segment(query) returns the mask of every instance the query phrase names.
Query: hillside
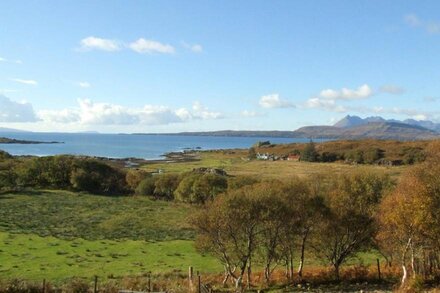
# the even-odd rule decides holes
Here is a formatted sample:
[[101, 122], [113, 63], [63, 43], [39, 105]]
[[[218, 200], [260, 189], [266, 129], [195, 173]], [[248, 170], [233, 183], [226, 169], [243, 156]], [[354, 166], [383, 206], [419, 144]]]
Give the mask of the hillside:
[[349, 127], [325, 126], [313, 126], [303, 127], [293, 132], [293, 137], [321, 138], [336, 139], [361, 139], [366, 138], [385, 139], [408, 140], [426, 140], [439, 138], [440, 134], [434, 131], [418, 126], [395, 122], [372, 122], [370, 123]]

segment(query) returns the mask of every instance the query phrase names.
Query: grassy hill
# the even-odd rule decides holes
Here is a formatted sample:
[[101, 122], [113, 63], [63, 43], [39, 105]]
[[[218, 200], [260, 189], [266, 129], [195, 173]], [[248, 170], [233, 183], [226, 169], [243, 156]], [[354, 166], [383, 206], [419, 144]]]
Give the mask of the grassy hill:
[[187, 205], [161, 201], [155, 201], [145, 197], [108, 197], [59, 191], [42, 191], [28, 193], [0, 195], [0, 278], [13, 278], [61, 280], [73, 277], [89, 277], [95, 275], [105, 278], [113, 276], [136, 275], [150, 271], [157, 273], [186, 271], [190, 265], [206, 272], [219, 272], [222, 268], [214, 258], [196, 252], [193, 242], [194, 234], [187, 223], [187, 219], [194, 207]]

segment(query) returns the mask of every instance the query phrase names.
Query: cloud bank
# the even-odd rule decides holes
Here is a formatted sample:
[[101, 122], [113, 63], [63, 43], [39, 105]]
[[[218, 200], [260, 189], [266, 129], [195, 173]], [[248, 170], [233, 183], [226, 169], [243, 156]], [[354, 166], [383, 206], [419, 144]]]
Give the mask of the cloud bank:
[[295, 107], [292, 103], [286, 100], [280, 98], [279, 94], [269, 94], [271, 95], [266, 95], [261, 97], [259, 101], [259, 105], [264, 108], [291, 108]]
[[27, 103], [22, 103], [13, 101], [3, 95], [0, 95], [0, 122], [14, 123], [15, 122], [36, 122], [37, 120], [34, 110], [31, 104]]

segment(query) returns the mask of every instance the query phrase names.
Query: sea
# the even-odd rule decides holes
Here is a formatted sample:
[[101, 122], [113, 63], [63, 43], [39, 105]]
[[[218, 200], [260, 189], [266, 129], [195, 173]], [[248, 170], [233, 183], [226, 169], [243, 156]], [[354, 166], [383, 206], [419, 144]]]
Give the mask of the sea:
[[0, 149], [14, 155], [46, 156], [64, 154], [92, 156], [112, 158], [138, 158], [152, 160], [161, 159], [165, 153], [174, 152], [182, 152], [186, 150], [210, 150], [244, 148], [248, 148], [259, 141], [269, 141], [274, 144], [301, 142], [307, 142], [309, 139], [287, 138], [259, 137], [230, 137], [208, 136], [194, 136], [155, 134], [144, 134], [140, 135], [134, 134], [109, 134], [87, 133], [54, 133], [32, 132], [10, 132], [4, 133], [0, 132], [0, 137], [4, 137], [31, 141], [50, 142], [55, 141], [61, 143], [45, 144], [0, 144]]

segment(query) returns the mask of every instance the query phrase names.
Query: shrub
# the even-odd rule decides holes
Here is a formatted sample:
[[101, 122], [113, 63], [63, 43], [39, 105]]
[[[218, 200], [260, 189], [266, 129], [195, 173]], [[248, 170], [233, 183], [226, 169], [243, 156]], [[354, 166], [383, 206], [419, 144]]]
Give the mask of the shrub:
[[143, 170], [129, 170], [126, 175], [126, 181], [129, 188], [133, 191], [135, 191], [141, 181], [148, 177], [152, 177], [151, 173], [149, 173]]
[[122, 171], [100, 162], [92, 159], [88, 159], [75, 162], [75, 165], [71, 175], [71, 181], [72, 187], [78, 190], [83, 191], [100, 194], [123, 194], [127, 192], [128, 187], [125, 180], [125, 175]]
[[135, 190], [135, 194], [138, 195], [150, 196], [154, 195], [155, 186], [155, 182], [156, 178], [152, 176], [150, 177], [148, 177], [142, 180], [136, 188]]
[[173, 199], [173, 196], [174, 192], [177, 188], [180, 182], [180, 177], [176, 174], [164, 174], [162, 175], [158, 175], [156, 180], [155, 182], [155, 186], [154, 195], [165, 198], [166, 199]]

